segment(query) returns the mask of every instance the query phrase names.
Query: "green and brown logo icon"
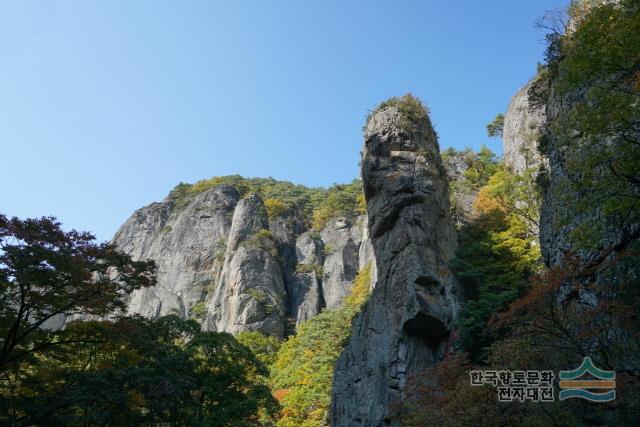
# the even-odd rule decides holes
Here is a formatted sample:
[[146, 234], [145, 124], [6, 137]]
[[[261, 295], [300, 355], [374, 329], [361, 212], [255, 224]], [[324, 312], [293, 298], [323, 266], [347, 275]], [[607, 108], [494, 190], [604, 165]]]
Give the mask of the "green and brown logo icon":
[[[559, 394], [559, 399], [563, 400], [571, 398], [580, 398], [595, 402], [606, 402], [614, 400], [616, 395], [615, 390], [615, 371], [605, 371], [595, 367], [590, 357], [585, 357], [581, 365], [573, 371], [560, 371], [559, 375], [560, 379], [559, 385], [561, 390]], [[590, 390], [597, 390], [597, 392]], [[588, 374], [590, 375], [584, 378]]]

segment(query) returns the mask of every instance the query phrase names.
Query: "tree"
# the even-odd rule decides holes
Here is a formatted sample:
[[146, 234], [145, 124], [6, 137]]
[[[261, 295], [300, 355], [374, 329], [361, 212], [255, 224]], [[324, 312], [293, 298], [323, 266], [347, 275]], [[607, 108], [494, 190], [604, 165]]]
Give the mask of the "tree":
[[233, 427], [262, 425], [276, 413], [277, 405], [265, 383], [267, 371], [249, 350], [227, 333], [202, 332], [195, 321], [181, 319], [176, 316], [167, 316], [155, 319], [145, 319], [141, 317], [124, 317], [109, 321], [72, 322], [68, 328], [71, 335], [85, 336], [88, 332], [100, 338], [93, 343], [77, 342], [67, 343], [25, 370], [15, 384], [15, 393], [1, 400], [8, 408], [9, 419], [0, 416], [0, 421], [11, 421], [15, 425], [63, 425], [68, 426], [103, 425], [181, 425]]
[[488, 202], [494, 206], [498, 206], [508, 214], [517, 217], [525, 223], [529, 237], [534, 237], [538, 234], [540, 212], [542, 197], [539, 187], [536, 182], [537, 171], [533, 168], [525, 170], [522, 175], [513, 173], [503, 166], [495, 169], [493, 174], [487, 181], [487, 185], [481, 189], [476, 204], [480, 211], [487, 212], [491, 207], [482, 205]]
[[240, 343], [249, 348], [259, 361], [263, 363], [266, 367], [270, 367], [274, 363], [281, 345], [281, 342], [275, 336], [268, 336], [256, 331], [242, 331], [235, 337]]
[[349, 184], [335, 184], [328, 189], [317, 201], [312, 218], [312, 226], [314, 230], [318, 231], [322, 230], [331, 219], [340, 216], [351, 218], [358, 214], [366, 213], [366, 207], [362, 190], [362, 184], [358, 179]]
[[29, 355], [35, 355], [75, 341], [92, 341], [91, 337], [67, 337], [65, 333], [46, 328], [57, 318], [78, 314], [98, 316], [104, 316], [124, 307], [123, 297], [135, 289], [153, 285], [155, 264], [151, 261], [133, 261], [131, 257], [119, 251], [111, 243], [95, 244], [93, 235], [76, 231], [64, 232], [61, 228], [61, 224], [51, 217], [21, 220], [17, 218], [8, 219], [0, 214], [0, 372], [10, 369]]
[[537, 243], [537, 208], [541, 200], [530, 175], [519, 177], [500, 166], [480, 190], [474, 204], [478, 216], [461, 229], [459, 236], [460, 244], [451, 265], [466, 294], [466, 300], [457, 322], [460, 337], [458, 344], [476, 360], [482, 360], [486, 355], [486, 349], [496, 337], [487, 327], [488, 322], [493, 314], [506, 309], [509, 304], [525, 292], [528, 276], [539, 267], [540, 252]]
[[318, 427], [326, 425], [326, 418], [330, 403], [333, 374], [336, 361], [348, 339], [351, 331], [351, 321], [369, 296], [372, 265], [368, 264], [360, 271], [355, 279], [350, 293], [345, 299], [341, 307], [333, 310], [325, 309], [318, 315], [304, 322], [299, 326], [296, 334], [285, 341], [282, 345], [272, 368], [270, 381], [275, 394], [282, 406], [281, 416], [276, 424], [280, 427]]
[[465, 151], [467, 158], [467, 168], [464, 173], [466, 179], [473, 189], [477, 189], [487, 184], [488, 180], [498, 169], [498, 162], [494, 153], [489, 148], [484, 145], [483, 144], [478, 152], [474, 152], [470, 150]]
[[585, 7], [574, 7], [570, 10], [572, 19], [565, 34], [552, 28], [545, 69], [531, 90], [531, 97], [543, 103], [553, 94], [555, 104], [563, 105], [548, 126], [539, 143], [543, 151], [553, 150], [562, 153], [563, 175], [557, 178], [557, 187], [565, 189], [561, 193], [564, 216], [558, 219], [558, 228], [580, 218], [580, 224], [572, 229], [571, 236], [573, 243], [584, 249], [594, 250], [607, 234], [618, 233], [622, 230], [634, 235], [633, 227], [640, 219], [640, 61], [640, 6], [637, 1], [624, 0], [619, 2], [581, 2]]
[[[593, 265], [569, 256], [558, 266], [532, 275], [522, 296], [511, 302], [507, 309], [493, 315], [486, 327], [499, 337], [486, 350], [487, 357], [474, 365], [464, 352], [449, 354], [442, 363], [408, 378], [401, 409], [403, 426], [470, 426], [514, 425], [514, 420], [525, 426], [554, 425], [635, 425], [640, 411], [640, 336], [637, 307], [640, 302], [640, 295], [635, 278], [619, 279], [631, 268], [637, 268], [639, 246], [609, 258], [605, 264], [599, 263]], [[608, 404], [597, 405], [577, 399], [544, 403], [524, 402], [498, 403], [496, 388], [489, 386], [470, 386], [469, 372], [473, 370], [550, 370], [554, 371], [575, 369], [586, 355], [601, 369], [616, 371], [616, 400]], [[593, 275], [593, 270], [605, 272], [604, 289], [596, 289], [583, 279]], [[615, 292], [618, 297], [614, 300], [605, 298]]]
[[504, 114], [497, 114], [495, 118], [494, 118], [492, 122], [486, 125], [487, 131], [489, 137], [503, 137], [504, 119]]

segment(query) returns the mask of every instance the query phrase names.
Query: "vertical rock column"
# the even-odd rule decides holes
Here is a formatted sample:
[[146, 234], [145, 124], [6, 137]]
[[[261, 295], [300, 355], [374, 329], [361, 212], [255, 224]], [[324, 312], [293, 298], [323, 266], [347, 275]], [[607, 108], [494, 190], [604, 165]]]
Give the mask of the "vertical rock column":
[[377, 267], [377, 283], [369, 300], [354, 321], [350, 340], [338, 360], [334, 376], [331, 415], [331, 426], [358, 426], [399, 425], [397, 404], [402, 401], [404, 387], [408, 378], [442, 359], [458, 307], [453, 276], [446, 265], [455, 248], [456, 237], [449, 213], [447, 182], [439, 153], [437, 138], [426, 112], [416, 99], [406, 96], [386, 103], [373, 113], [366, 126], [362, 165], [362, 177], [368, 208], [368, 225]]
[[234, 211], [231, 229], [229, 235], [221, 277], [207, 306], [207, 317], [203, 326], [205, 330], [226, 331], [234, 334], [243, 331], [258, 331], [264, 334], [283, 337], [284, 331], [283, 319], [286, 311], [286, 295], [281, 268], [277, 258], [277, 252], [268, 229], [268, 221], [265, 209], [261, 199], [254, 195], [240, 201]]
[[504, 163], [515, 173], [521, 175], [528, 169], [538, 167], [542, 164], [546, 164], [546, 160], [541, 155], [538, 150], [538, 140], [545, 118], [545, 108], [530, 105], [528, 93], [535, 79], [533, 79], [513, 96], [504, 118], [504, 125], [502, 142]]

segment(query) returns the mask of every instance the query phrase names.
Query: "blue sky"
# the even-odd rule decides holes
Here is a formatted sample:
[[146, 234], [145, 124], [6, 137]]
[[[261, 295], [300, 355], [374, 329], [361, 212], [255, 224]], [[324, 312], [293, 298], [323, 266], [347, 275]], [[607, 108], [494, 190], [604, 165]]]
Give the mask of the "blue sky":
[[163, 199], [175, 184], [220, 175], [270, 176], [316, 187], [357, 178], [363, 124], [367, 111], [388, 97], [413, 92], [431, 109], [432, 120], [439, 134], [441, 147], [478, 147], [483, 143], [500, 153], [500, 141], [486, 138], [485, 124], [506, 108], [512, 94], [532, 76], [544, 50], [543, 33], [534, 28], [534, 21], [548, 10], [567, 4], [561, 0], [437, 1], [426, 0], [292, 1], [28, 1], [0, 2], [0, 174], [0, 212], [21, 217], [55, 215], [69, 228], [92, 231], [100, 240], [107, 240], [136, 208]]

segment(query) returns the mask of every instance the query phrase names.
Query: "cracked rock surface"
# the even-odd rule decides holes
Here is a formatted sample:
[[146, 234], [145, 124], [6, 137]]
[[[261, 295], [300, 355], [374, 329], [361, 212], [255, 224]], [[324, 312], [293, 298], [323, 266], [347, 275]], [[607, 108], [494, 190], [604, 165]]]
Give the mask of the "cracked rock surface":
[[362, 177], [368, 209], [368, 228], [377, 267], [377, 282], [370, 298], [352, 324], [351, 338], [338, 360], [334, 375], [331, 414], [331, 425], [337, 427], [400, 425], [394, 403], [401, 400], [407, 379], [441, 360], [447, 345], [452, 323], [458, 310], [455, 281], [447, 265], [454, 252], [456, 237], [450, 216], [446, 175], [441, 162], [436, 135], [426, 114], [420, 120], [410, 120], [395, 106], [387, 106], [373, 114], [366, 126], [362, 163]]
[[[373, 253], [368, 235], [366, 216], [341, 217], [333, 218], [318, 232], [310, 231], [297, 211], [269, 218], [260, 197], [256, 195], [241, 196], [237, 190], [226, 184], [208, 189], [179, 205], [169, 197], [160, 203], [153, 203], [136, 211], [121, 227], [113, 238], [115, 244], [135, 259], [153, 259], [158, 265], [157, 286], [134, 291], [128, 298], [127, 313], [153, 317], [172, 314], [197, 320], [205, 329], [235, 333], [247, 330], [283, 337], [289, 324], [298, 324], [316, 315], [325, 307], [338, 307], [349, 292], [358, 270], [372, 261]], [[61, 328], [65, 321], [63, 317], [49, 327]]]

